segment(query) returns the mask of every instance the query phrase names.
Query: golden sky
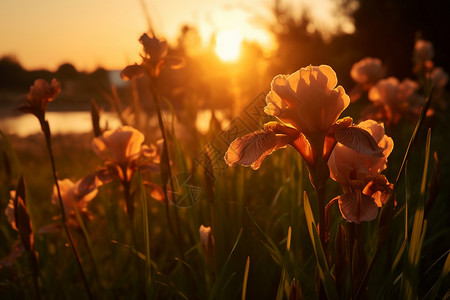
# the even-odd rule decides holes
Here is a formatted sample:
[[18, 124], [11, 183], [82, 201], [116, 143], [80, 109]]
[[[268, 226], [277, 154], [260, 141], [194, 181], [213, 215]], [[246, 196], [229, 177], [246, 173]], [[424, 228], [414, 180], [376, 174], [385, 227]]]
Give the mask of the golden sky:
[[[198, 27], [205, 44], [212, 34], [227, 30], [239, 30], [245, 39], [255, 40], [269, 47], [273, 42], [264, 28], [270, 16], [270, 8], [274, 2], [270, 0], [249, 0], [242, 4], [235, 0], [165, 0], [161, 1], [140, 0], [5, 0], [0, 2], [0, 55], [14, 55], [24, 67], [29, 69], [44, 68], [55, 70], [60, 64], [68, 62], [74, 64], [78, 69], [90, 71], [100, 66], [110, 69], [122, 69], [125, 65], [138, 61], [141, 48], [137, 38], [149, 28], [142, 7], [142, 1], [150, 15], [152, 25], [158, 35], [166, 37], [171, 42], [176, 41], [180, 26], [187, 23]], [[319, 28], [334, 28], [336, 22], [343, 24], [342, 20], [337, 18], [332, 0], [317, 0], [311, 15]], [[288, 1], [294, 8], [294, 13], [299, 14], [304, 6], [309, 6], [312, 1], [302, 0]]]

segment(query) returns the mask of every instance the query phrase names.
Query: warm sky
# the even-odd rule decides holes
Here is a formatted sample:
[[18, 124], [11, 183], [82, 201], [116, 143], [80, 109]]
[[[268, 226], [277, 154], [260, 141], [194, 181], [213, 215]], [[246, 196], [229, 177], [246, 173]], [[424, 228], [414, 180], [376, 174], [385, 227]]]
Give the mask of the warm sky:
[[[233, 0], [162, 0], [156, 1], [144, 0], [1, 0], [0, 5], [0, 57], [4, 55], [14, 55], [24, 67], [29, 69], [44, 68], [55, 70], [60, 64], [68, 62], [74, 64], [78, 70], [90, 71], [99, 66], [111, 69], [121, 69], [127, 64], [138, 61], [141, 48], [137, 38], [149, 28], [142, 7], [142, 1], [150, 15], [152, 25], [157, 34], [165, 37], [171, 42], [176, 41], [180, 26], [187, 23], [198, 27], [203, 38], [207, 41], [211, 34], [226, 30], [237, 29], [243, 34], [245, 39], [255, 40], [267, 45], [271, 43], [270, 37], [264, 29], [265, 22], [271, 17], [270, 8], [276, 0], [248, 0], [244, 2]], [[346, 24], [340, 19], [336, 19], [336, 9], [333, 5], [333, 0], [316, 0], [311, 13], [318, 27], [333, 28], [335, 23]], [[288, 1], [293, 7], [293, 12], [299, 14], [304, 6], [311, 6], [312, 1], [304, 0]]]

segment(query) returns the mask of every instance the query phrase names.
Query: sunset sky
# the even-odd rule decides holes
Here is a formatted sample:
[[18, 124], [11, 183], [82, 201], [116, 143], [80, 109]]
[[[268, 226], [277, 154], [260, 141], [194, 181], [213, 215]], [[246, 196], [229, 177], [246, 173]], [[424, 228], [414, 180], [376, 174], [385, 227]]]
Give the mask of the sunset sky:
[[[80, 70], [90, 71], [100, 66], [111, 69], [121, 69], [127, 64], [138, 61], [141, 48], [137, 38], [149, 28], [148, 27], [141, 0], [39, 0], [13, 0], [0, 2], [0, 56], [14, 55], [24, 67], [29, 69], [44, 68], [54, 70], [63, 63], [72, 63]], [[270, 8], [274, 2], [270, 0], [250, 0], [242, 4], [233, 0], [216, 0], [212, 1], [196, 0], [172, 0], [156, 1], [142, 0], [150, 16], [152, 25], [157, 34], [166, 38], [174, 45], [181, 25], [188, 24], [197, 26], [206, 45], [212, 34], [227, 30], [239, 30], [244, 39], [257, 41], [266, 47], [274, 47], [270, 35], [264, 28], [271, 20]], [[352, 30], [351, 23], [338, 14], [332, 0], [317, 0], [311, 10], [311, 16], [317, 27], [326, 30], [333, 30], [338, 22], [347, 32]], [[305, 0], [289, 1], [295, 14], [300, 15], [303, 8], [311, 5]]]

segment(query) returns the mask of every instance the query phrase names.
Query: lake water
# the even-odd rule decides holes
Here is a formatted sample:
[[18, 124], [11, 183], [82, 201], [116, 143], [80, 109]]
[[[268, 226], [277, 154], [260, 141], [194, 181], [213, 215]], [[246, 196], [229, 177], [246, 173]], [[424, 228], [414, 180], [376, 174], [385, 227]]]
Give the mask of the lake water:
[[[49, 121], [52, 134], [86, 133], [88, 132], [92, 132], [92, 122], [90, 112], [86, 111], [81, 111], [77, 112], [47, 112], [46, 115], [48, 121]], [[0, 117], [0, 130], [7, 134], [15, 134], [22, 137], [25, 137], [29, 135], [39, 133], [41, 130], [39, 122], [35, 116], [30, 114], [23, 114], [15, 116]], [[109, 128], [117, 128], [121, 126], [121, 124], [116, 114], [108, 112], [102, 112], [100, 119], [100, 127], [104, 129], [107, 123]], [[198, 113], [196, 124], [197, 129], [202, 133], [204, 133], [208, 130], [211, 117], [211, 111], [202, 111]], [[222, 118], [222, 114], [219, 114], [218, 118]], [[155, 123], [157, 125], [155, 117]]]
[[[92, 122], [90, 112], [47, 112], [46, 116], [53, 134], [83, 133], [92, 131]], [[0, 129], [7, 134], [16, 134], [23, 137], [40, 132], [41, 130], [39, 122], [35, 116], [30, 114], [21, 114], [23, 115], [3, 117], [0, 118]], [[104, 127], [107, 121], [109, 128], [115, 128], [121, 125], [117, 117], [111, 113], [102, 113], [100, 122], [102, 127]]]

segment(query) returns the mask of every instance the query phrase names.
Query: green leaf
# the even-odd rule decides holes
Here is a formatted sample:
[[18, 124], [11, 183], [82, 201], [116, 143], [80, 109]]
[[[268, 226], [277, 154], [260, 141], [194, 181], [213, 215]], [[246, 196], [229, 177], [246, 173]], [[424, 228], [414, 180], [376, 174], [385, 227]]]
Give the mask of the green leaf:
[[322, 247], [319, 236], [317, 232], [316, 226], [313, 214], [307, 194], [304, 191], [304, 210], [310, 236], [313, 246], [319, 272], [319, 275], [326, 293], [328, 299], [339, 299], [335, 284], [330, 272], [325, 254]]
[[231, 250], [230, 253], [227, 258], [223, 265], [221, 270], [213, 286], [210, 294], [208, 298], [209, 299], [211, 300], [216, 299], [216, 295], [221, 284], [224, 278], [226, 269], [227, 269], [229, 262], [237, 246], [242, 235], [243, 230], [242, 227]]

